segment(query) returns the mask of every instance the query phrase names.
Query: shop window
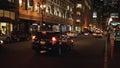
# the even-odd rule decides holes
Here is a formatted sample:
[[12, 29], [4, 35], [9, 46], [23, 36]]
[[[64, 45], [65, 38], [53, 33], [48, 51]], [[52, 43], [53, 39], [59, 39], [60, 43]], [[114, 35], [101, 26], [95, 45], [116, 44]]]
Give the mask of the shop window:
[[33, 0], [29, 0], [29, 6], [33, 6]]
[[19, 0], [19, 6], [22, 6], [22, 0]]
[[6, 34], [6, 23], [0, 23], [0, 30], [2, 34]]
[[40, 11], [40, 6], [39, 1], [36, 5], [35, 3], [35, 10], [38, 14]]
[[67, 6], [67, 10], [71, 9], [69, 8], [71, 7]]

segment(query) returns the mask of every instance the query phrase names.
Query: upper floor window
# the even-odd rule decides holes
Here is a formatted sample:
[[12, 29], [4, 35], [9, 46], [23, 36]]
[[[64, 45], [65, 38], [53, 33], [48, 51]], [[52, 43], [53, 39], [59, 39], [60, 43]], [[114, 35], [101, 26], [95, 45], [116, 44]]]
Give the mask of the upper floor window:
[[33, 0], [28, 0], [27, 5], [27, 9], [32, 11], [33, 9], [33, 3], [34, 5]]
[[69, 8], [71, 7], [67, 6], [67, 10], [71, 9]]
[[76, 22], [80, 22], [80, 19], [76, 19]]
[[8, 0], [8, 2], [14, 3], [16, 1], [14, 0]]
[[22, 0], [19, 0], [19, 5], [22, 6]]
[[33, 0], [28, 0], [28, 2], [29, 6], [33, 6]]
[[78, 4], [77, 3], [76, 8], [82, 8], [82, 4]]
[[82, 14], [80, 13], [82, 12], [78, 11], [76, 12], [77, 16], [80, 16]]

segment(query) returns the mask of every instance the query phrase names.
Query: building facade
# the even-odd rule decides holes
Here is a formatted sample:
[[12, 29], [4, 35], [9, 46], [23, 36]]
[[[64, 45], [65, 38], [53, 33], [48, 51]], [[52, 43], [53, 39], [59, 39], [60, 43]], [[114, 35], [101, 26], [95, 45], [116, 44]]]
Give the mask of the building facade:
[[[0, 1], [0, 31], [1, 29], [2, 33], [7, 34], [13, 31], [24, 31], [26, 32], [37, 31], [35, 30], [40, 31], [41, 29], [41, 24], [43, 28], [43, 29], [55, 31], [61, 31], [59, 30], [65, 31], [72, 30], [73, 28], [73, 20], [72, 16], [73, 10], [72, 11], [73, 6], [73, 3], [71, 1], [67, 0], [66, 1], [62, 0], [3, 0], [5, 1]], [[44, 6], [45, 4], [45, 9]], [[5, 7], [2, 6], [7, 6]], [[61, 26], [61, 30], [60, 28]], [[44, 8], [44, 11], [43, 9]]]
[[[16, 17], [15, 14], [16, 10], [15, 9], [16, 7], [14, 5], [14, 0], [6, 0], [2, 1], [0, 0], [0, 33], [5, 34], [9, 34], [12, 30], [13, 32], [13, 25], [15, 22]], [[6, 4], [7, 4], [7, 5], [6, 6]]]
[[112, 17], [112, 21], [116, 22], [120, 21], [120, 7], [119, 9], [120, 4], [119, 6], [120, 1], [118, 0], [98, 0], [94, 1], [92, 0], [93, 2], [93, 7], [96, 12], [97, 12], [97, 16], [96, 21], [97, 19], [97, 25], [101, 27], [101, 29], [106, 30], [106, 26], [108, 26], [110, 22], [109, 21]]
[[92, 5], [90, 1], [88, 0], [79, 0], [81, 1], [77, 0], [75, 1], [73, 0], [75, 8], [74, 6], [74, 16], [73, 14], [74, 18], [74, 23], [75, 27], [74, 27], [76, 31], [80, 32], [83, 31], [84, 28], [88, 28], [88, 29], [92, 26], [88, 26], [91, 25], [93, 19], [92, 18]]

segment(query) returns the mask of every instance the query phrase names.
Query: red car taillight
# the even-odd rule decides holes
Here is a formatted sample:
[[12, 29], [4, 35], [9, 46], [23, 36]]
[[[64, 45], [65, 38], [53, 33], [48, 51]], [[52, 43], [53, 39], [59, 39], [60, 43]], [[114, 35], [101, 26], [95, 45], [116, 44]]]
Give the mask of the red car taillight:
[[56, 37], [52, 37], [52, 44], [55, 44], [57, 42], [57, 38]]
[[58, 40], [54, 37], [52, 37], [52, 41], [56, 41]]
[[32, 36], [32, 40], [34, 40], [36, 37], [37, 36]]
[[35, 42], [33, 41], [37, 40], [36, 36], [32, 36], [32, 41]]

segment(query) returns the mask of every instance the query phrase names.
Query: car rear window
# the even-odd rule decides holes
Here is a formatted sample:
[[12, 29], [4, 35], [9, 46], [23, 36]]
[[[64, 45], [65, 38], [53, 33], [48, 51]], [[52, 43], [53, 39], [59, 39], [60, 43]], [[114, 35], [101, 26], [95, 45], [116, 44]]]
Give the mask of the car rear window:
[[58, 38], [60, 35], [60, 33], [58, 32], [45, 32], [47, 33], [38, 32], [37, 35], [38, 38], [47, 39], [52, 39], [50, 38], [54, 37]]

